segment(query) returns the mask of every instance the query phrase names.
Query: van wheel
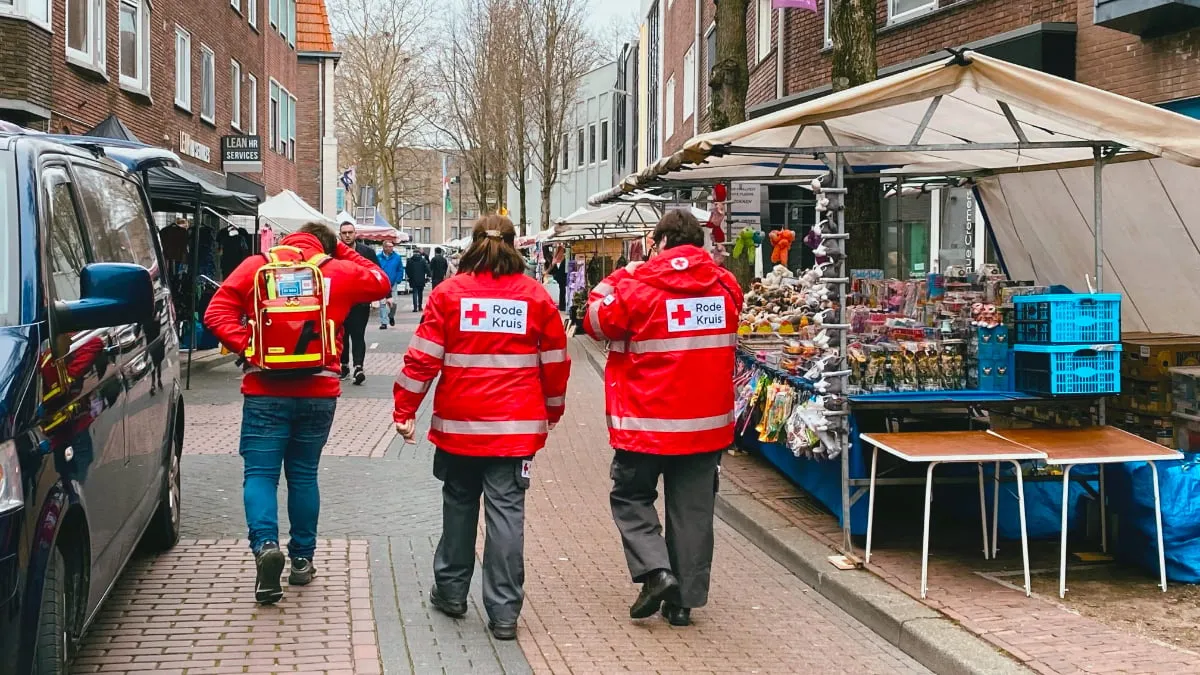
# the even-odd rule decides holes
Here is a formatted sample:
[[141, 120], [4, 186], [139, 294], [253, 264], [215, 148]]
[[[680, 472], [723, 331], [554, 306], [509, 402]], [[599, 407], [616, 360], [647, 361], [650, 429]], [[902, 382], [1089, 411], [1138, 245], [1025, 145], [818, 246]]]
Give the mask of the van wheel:
[[35, 658], [35, 672], [39, 675], [58, 675], [67, 673], [69, 657], [67, 627], [67, 619], [70, 612], [67, 595], [67, 571], [65, 559], [56, 546], [47, 567], [40, 609]]
[[151, 551], [160, 552], [169, 550], [177, 544], [180, 538], [181, 526], [181, 459], [180, 446], [172, 450], [170, 464], [161, 489], [160, 503], [144, 536], [144, 543]]

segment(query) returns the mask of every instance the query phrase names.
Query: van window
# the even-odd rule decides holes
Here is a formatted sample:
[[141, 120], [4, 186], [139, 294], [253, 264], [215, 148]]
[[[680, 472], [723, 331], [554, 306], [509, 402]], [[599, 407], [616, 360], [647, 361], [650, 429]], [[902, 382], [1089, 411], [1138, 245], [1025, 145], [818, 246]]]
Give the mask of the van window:
[[80, 272], [87, 263], [86, 253], [82, 240], [74, 193], [66, 171], [61, 166], [45, 170], [42, 180], [49, 210], [49, 279], [54, 299], [61, 301], [74, 301], [80, 298]]
[[97, 169], [76, 164], [74, 168], [80, 197], [86, 216], [86, 225], [96, 262], [117, 262], [138, 264], [149, 270], [153, 279], [158, 280], [159, 272], [151, 231], [152, 224], [146, 213], [136, 184], [120, 176]]
[[19, 260], [16, 244], [18, 223], [17, 212], [17, 188], [13, 152], [1, 151], [0, 156], [0, 261], [5, 261], [0, 270], [0, 325], [11, 325], [19, 322], [19, 313], [17, 309], [17, 285], [18, 265], [9, 262]]

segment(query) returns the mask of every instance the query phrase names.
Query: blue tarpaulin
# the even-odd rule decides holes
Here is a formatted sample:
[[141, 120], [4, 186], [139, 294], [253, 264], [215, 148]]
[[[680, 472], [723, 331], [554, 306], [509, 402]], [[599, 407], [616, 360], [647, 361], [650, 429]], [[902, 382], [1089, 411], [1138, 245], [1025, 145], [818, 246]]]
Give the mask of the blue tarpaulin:
[[[1163, 525], [1164, 548], [1167, 578], [1172, 581], [1186, 583], [1200, 583], [1200, 455], [1190, 453], [1184, 461], [1158, 462]], [[1110, 511], [1117, 518], [1115, 552], [1121, 559], [1135, 564], [1154, 574], [1158, 573], [1157, 545], [1152, 476], [1150, 464], [1139, 462], [1112, 466], [1106, 471]]]

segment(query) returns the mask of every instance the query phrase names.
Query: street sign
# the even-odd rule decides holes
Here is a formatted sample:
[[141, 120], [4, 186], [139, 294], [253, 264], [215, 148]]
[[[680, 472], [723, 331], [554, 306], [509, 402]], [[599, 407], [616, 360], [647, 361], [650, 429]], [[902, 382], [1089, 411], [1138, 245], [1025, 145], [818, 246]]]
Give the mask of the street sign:
[[231, 135], [221, 137], [221, 158], [223, 170], [228, 173], [261, 173], [263, 169], [261, 138], [256, 135]]

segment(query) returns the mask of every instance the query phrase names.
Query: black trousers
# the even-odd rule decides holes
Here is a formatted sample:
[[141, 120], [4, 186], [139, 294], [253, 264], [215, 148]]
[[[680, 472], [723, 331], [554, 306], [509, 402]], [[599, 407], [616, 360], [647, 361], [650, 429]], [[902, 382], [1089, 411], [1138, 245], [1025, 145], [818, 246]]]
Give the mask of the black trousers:
[[[682, 455], [660, 455], [616, 450], [611, 469], [613, 485], [609, 500], [613, 516], [623, 541], [628, 567], [634, 582], [640, 582], [650, 573], [660, 569], [671, 569], [680, 582], [680, 605], [689, 609], [706, 605], [709, 590], [714, 543], [714, 511], [721, 451]], [[664, 483], [666, 520], [665, 539], [655, 506], [660, 475]]]
[[349, 365], [351, 355], [355, 366], [360, 367], [364, 364], [366, 348], [365, 337], [365, 330], [370, 318], [371, 308], [370, 304], [359, 304], [351, 308], [343, 325], [345, 337], [341, 357], [341, 362], [343, 366]]
[[559, 282], [556, 281], [559, 291], [558, 307], [560, 311], [566, 311], [567, 307], [567, 287], [566, 280]]
[[424, 282], [420, 286], [414, 284], [412, 288], [413, 310], [415, 311], [419, 311], [423, 309], [423, 302]]

